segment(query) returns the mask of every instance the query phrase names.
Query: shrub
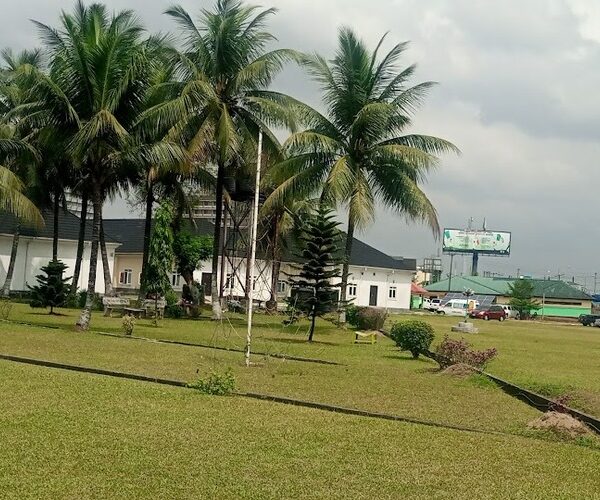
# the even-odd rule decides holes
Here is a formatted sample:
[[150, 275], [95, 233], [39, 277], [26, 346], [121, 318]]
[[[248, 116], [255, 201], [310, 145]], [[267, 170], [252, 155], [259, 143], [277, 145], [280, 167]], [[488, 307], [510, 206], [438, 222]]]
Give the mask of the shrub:
[[63, 278], [64, 271], [68, 268], [63, 262], [56, 260], [52, 260], [45, 266], [41, 268], [42, 274], [36, 275], [37, 285], [32, 287], [27, 285], [31, 292], [32, 296], [30, 304], [31, 308], [50, 308], [50, 314], [54, 314], [54, 308], [63, 307], [67, 300], [69, 289], [69, 282], [71, 278]]
[[451, 339], [446, 335], [441, 343], [436, 349], [436, 359], [439, 364], [443, 368], [459, 363], [464, 363], [482, 370], [486, 366], [488, 362], [497, 356], [497, 350], [494, 348], [479, 351], [471, 349], [471, 345], [464, 339], [457, 340]]
[[208, 377], [200, 379], [194, 383], [188, 384], [188, 387], [195, 389], [205, 394], [214, 395], [227, 395], [232, 393], [235, 388], [235, 378], [231, 369], [228, 369], [223, 375], [213, 371]]
[[419, 357], [419, 354], [425, 351], [429, 351], [430, 346], [434, 338], [434, 329], [429, 323], [417, 320], [412, 320], [394, 324], [391, 331], [391, 335], [395, 342], [402, 350], [409, 351], [415, 359]]
[[136, 322], [134, 317], [130, 315], [127, 315], [123, 317], [122, 324], [122, 328], [124, 335], [131, 336], [133, 333], [135, 325], [135, 321]]
[[9, 298], [1, 298], [0, 301], [0, 318], [6, 321], [9, 317], [11, 311], [13, 307], [13, 304]]
[[182, 306], [175, 304], [171, 305], [167, 304], [165, 308], [165, 315], [170, 318], [174, 319], [178, 319], [182, 318], [184, 314], [184, 310]]
[[387, 312], [382, 309], [367, 307], [358, 308], [357, 314], [356, 327], [362, 330], [381, 330], [383, 327], [387, 318]]
[[172, 290], [168, 290], [165, 294], [165, 301], [167, 306], [174, 306], [178, 304], [180, 300], [179, 297], [176, 292]]
[[360, 308], [354, 305], [349, 305], [346, 309], [346, 320], [351, 326], [359, 328], [358, 327], [358, 315]]
[[[84, 290], [77, 292], [75, 296], [70, 296], [68, 300], [67, 307], [74, 308], [83, 309], [87, 300], [87, 291]], [[93, 303], [92, 310], [97, 311], [102, 311], [104, 308], [102, 302], [102, 298], [99, 293], [95, 293]]]

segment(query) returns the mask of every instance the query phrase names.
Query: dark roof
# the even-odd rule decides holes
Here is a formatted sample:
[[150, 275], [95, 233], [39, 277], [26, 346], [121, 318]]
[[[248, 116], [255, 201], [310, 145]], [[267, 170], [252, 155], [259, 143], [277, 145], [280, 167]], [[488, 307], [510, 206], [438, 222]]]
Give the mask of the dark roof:
[[[121, 242], [121, 245], [116, 252], [120, 254], [127, 253], [143, 253], [145, 221], [144, 219], [105, 219], [103, 222], [106, 234]], [[210, 221], [206, 219], [195, 219], [193, 224], [186, 218], [183, 224], [193, 233], [199, 235], [213, 235], [214, 231], [214, 224]]]
[[[453, 276], [450, 290], [448, 290], [449, 282], [447, 279], [427, 286], [427, 290], [431, 292], [462, 292], [467, 288], [472, 289], [476, 294], [486, 295], [507, 296], [509, 293], [509, 285], [516, 281], [516, 278], [497, 277], [493, 278], [489, 277]], [[540, 297], [544, 296], [549, 299], [591, 300], [591, 296], [568, 283], [560, 280], [529, 279], [534, 287], [533, 293], [535, 297]]]
[[[80, 218], [71, 212], [60, 209], [58, 220], [58, 235], [60, 240], [72, 240], [77, 241], [79, 238], [79, 232]], [[54, 217], [53, 212], [49, 210], [41, 212], [46, 225], [40, 228], [35, 228], [22, 223], [20, 231], [21, 236], [53, 239]], [[4, 213], [0, 213], [0, 234], [4, 234], [13, 235], [17, 225], [17, 219], [12, 214]], [[90, 241], [92, 234], [92, 221], [88, 220], [86, 224], [86, 241]], [[112, 238], [105, 228], [105, 238], [107, 242], [114, 243], [119, 243], [118, 239]]]
[[[104, 219], [105, 233], [123, 244], [118, 248], [117, 253], [143, 253], [144, 219]], [[416, 259], [394, 258], [355, 238], [350, 261], [351, 265], [401, 270], [416, 271]], [[194, 233], [200, 235], [214, 235], [214, 223], [206, 219], [195, 219]], [[282, 257], [283, 261], [292, 262], [299, 260], [295, 256], [294, 245], [290, 244]], [[192, 226], [188, 219], [186, 223]]]

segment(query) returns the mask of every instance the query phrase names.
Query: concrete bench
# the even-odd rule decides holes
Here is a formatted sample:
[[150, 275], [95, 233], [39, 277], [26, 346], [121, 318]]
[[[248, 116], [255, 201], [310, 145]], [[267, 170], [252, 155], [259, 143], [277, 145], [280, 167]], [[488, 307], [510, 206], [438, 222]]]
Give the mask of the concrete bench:
[[120, 297], [103, 297], [102, 302], [104, 306], [104, 316], [112, 317], [112, 311], [116, 309], [120, 310], [124, 310], [130, 303], [129, 299]]
[[164, 318], [164, 313], [166, 305], [166, 301], [163, 299], [159, 299], [157, 302], [153, 299], [147, 299], [143, 301], [142, 306], [145, 312], [146, 317], [153, 317], [156, 311], [159, 318]]
[[377, 333], [375, 332], [364, 333], [360, 332], [355, 332], [355, 338], [354, 343], [357, 344], [375, 344], [377, 341]]

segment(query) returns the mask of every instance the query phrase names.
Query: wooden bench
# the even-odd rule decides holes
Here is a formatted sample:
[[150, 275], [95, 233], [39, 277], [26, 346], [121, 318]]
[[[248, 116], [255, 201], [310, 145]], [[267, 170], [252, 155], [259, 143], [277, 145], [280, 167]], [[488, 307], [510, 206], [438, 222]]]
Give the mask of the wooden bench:
[[146, 317], [154, 317], [155, 309], [159, 319], [160, 318], [164, 318], [164, 313], [166, 305], [166, 300], [160, 298], [157, 302], [153, 299], [145, 299], [142, 304], [142, 308], [144, 309]]
[[129, 299], [120, 297], [108, 297], [104, 296], [102, 300], [104, 307], [104, 316], [111, 317], [114, 309], [124, 310], [130, 303]]
[[377, 333], [375, 332], [366, 333], [358, 332], [359, 331], [355, 332], [355, 337], [354, 344], [375, 344], [377, 341]]

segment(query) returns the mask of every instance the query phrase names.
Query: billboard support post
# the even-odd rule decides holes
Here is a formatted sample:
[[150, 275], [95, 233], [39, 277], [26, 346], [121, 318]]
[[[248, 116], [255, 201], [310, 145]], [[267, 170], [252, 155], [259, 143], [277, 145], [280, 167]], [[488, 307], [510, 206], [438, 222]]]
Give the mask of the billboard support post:
[[472, 265], [472, 276], [478, 276], [478, 269], [479, 253], [476, 251], [473, 252]]

